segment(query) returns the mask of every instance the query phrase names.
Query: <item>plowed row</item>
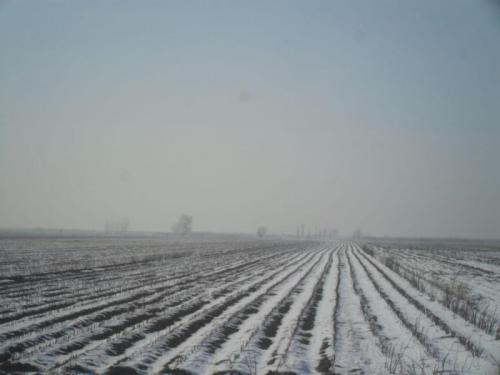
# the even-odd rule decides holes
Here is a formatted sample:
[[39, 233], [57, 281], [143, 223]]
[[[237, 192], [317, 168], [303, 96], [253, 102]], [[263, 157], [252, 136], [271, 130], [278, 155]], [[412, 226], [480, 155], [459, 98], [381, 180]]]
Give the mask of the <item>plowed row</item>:
[[[353, 242], [259, 241], [179, 242], [140, 240], [132, 242], [102, 243], [103, 239], [69, 245], [72, 254], [67, 255], [60, 243], [52, 249], [49, 243], [2, 243], [2, 261], [0, 327], [0, 372], [131, 374], [221, 374], [226, 373], [259, 374], [293, 373], [300, 374], [497, 374], [500, 357], [500, 342], [416, 288], [407, 280]], [[34, 258], [36, 267], [30, 268], [30, 257]], [[7, 267], [10, 259], [15, 267]]]

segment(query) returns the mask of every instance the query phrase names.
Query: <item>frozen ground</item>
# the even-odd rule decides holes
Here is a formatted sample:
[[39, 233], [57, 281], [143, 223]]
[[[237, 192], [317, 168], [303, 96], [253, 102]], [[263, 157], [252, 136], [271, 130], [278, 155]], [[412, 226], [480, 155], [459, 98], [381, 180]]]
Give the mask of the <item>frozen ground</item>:
[[359, 242], [345, 241], [331, 242], [280, 240], [258, 240], [235, 236], [185, 240], [156, 238], [22, 238], [0, 239], [0, 373], [184, 374], [265, 374], [269, 373], [326, 374], [499, 374], [500, 342], [497, 310], [500, 299], [500, 248], [490, 244], [393, 241], [374, 240]]

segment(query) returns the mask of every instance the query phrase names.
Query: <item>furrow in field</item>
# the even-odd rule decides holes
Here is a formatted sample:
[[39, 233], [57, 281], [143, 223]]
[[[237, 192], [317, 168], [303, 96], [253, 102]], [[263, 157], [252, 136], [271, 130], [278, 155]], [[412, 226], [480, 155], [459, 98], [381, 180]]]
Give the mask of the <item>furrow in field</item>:
[[[200, 301], [205, 301], [204, 305], [192, 311], [185, 312], [181, 314], [176, 315], [175, 319], [167, 314], [165, 321], [156, 331], [148, 333], [145, 337], [134, 343], [121, 354], [110, 358], [109, 356], [105, 362], [99, 361], [95, 362], [91, 361], [86, 365], [92, 365], [97, 371], [103, 371], [109, 366], [124, 362], [128, 359], [139, 358], [139, 354], [146, 355], [153, 354], [155, 346], [163, 345], [172, 346], [172, 344], [180, 344], [182, 340], [182, 336], [197, 328], [196, 326], [208, 316], [213, 318], [213, 314], [217, 313], [219, 309], [224, 309], [234, 303], [246, 293], [258, 288], [281, 272], [283, 272], [292, 265], [288, 263], [272, 273], [247, 284], [242, 286], [243, 289], [220, 297], [212, 301], [206, 298], [200, 298]], [[310, 260], [308, 258], [304, 260], [307, 254], [291, 263], [306, 262]]]
[[[150, 278], [147, 282], [137, 283], [134, 281], [132, 286], [124, 288], [122, 286], [115, 290], [108, 291], [104, 287], [102, 292], [95, 293], [95, 291], [89, 290], [85, 296], [75, 301], [71, 301], [67, 308], [57, 309], [57, 307], [51, 307], [51, 314], [47, 314], [47, 311], [35, 317], [29, 317], [26, 319], [21, 318], [0, 326], [1, 337], [4, 339], [10, 336], [16, 336], [23, 333], [18, 331], [26, 328], [30, 331], [29, 325], [43, 323], [43, 321], [52, 319], [55, 317], [63, 316], [70, 311], [78, 310], [90, 307], [94, 307], [100, 305], [107, 305], [100, 300], [110, 297], [119, 301], [120, 297], [116, 295], [130, 294], [133, 292], [138, 292], [142, 293], [146, 290], [152, 288], [160, 283], [170, 283], [182, 277], [187, 277], [186, 273], [180, 276], [166, 277], [164, 279]], [[153, 292], [150, 289], [149, 294]]]
[[[33, 317], [40, 317], [54, 310], [60, 311], [64, 308], [71, 308], [71, 306], [78, 305], [111, 296], [116, 294], [134, 290], [147, 284], [154, 285], [164, 281], [165, 276], [152, 276], [158, 273], [165, 274], [171, 267], [174, 275], [169, 275], [169, 279], [172, 280], [192, 275], [192, 269], [207, 270], [211, 269], [214, 265], [210, 266], [215, 258], [202, 261], [189, 257], [190, 267], [184, 270], [184, 264], [160, 264], [148, 270], [135, 270], [131, 273], [125, 273], [121, 272], [111, 278], [117, 282], [110, 286], [108, 273], [102, 273], [98, 276], [85, 276], [89, 279], [87, 284], [75, 285], [73, 280], [69, 277], [63, 280], [65, 287], [71, 286], [70, 291], [75, 292], [74, 288], [78, 288], [79, 293], [73, 293], [71, 297], [62, 301], [54, 300], [54, 306], [46, 305], [50, 303], [50, 299], [43, 298], [41, 294], [44, 289], [44, 285], [41, 281], [36, 283], [37, 287], [30, 285], [28, 294], [25, 299], [26, 301], [33, 300], [33, 293], [40, 300], [39, 304], [35, 305], [31, 311], [22, 307], [22, 303], [16, 303], [17, 308], [23, 308], [20, 313], [14, 313], [8, 316], [0, 317], [0, 333], [2, 329], [1, 322], [8, 322], [17, 325], [21, 323], [20, 319], [28, 316], [30, 321]], [[230, 262], [237, 266], [239, 264], [245, 266], [249, 262], [241, 261], [236, 262]], [[126, 289], [122, 285], [129, 285]], [[59, 285], [61, 280], [56, 280]], [[104, 291], [99, 291], [100, 287]]]
[[290, 310], [294, 297], [301, 292], [305, 281], [321, 265], [327, 254], [323, 251], [318, 258], [302, 272], [296, 274], [285, 282], [270, 289], [262, 295], [268, 295], [263, 302], [256, 307], [252, 306], [251, 318], [245, 320], [238, 329], [238, 333], [230, 337], [210, 361], [209, 372], [240, 370], [238, 371], [248, 372], [255, 367], [256, 371], [266, 371], [259, 364], [260, 357], [272, 344], [286, 315]]
[[[418, 292], [404, 279], [358, 249], [354, 252], [384, 293], [387, 294], [396, 307], [403, 312], [409, 322], [414, 322], [416, 332], [427, 342], [427, 346], [447, 367], [458, 368], [473, 368], [485, 374], [490, 373], [494, 365], [492, 354], [483, 352], [484, 348], [474, 335], [482, 335], [487, 338], [491, 337], [475, 329], [468, 332], [472, 335], [466, 336], [463, 332], [468, 330], [466, 321], [459, 317], [453, 315], [437, 301], [430, 301], [428, 297]], [[497, 344], [487, 348], [494, 349]], [[460, 328], [460, 320], [462, 325]]]
[[[23, 355], [33, 355], [37, 349], [45, 349], [52, 350], [53, 354], [49, 358], [57, 354], [69, 354], [76, 351], [81, 352], [84, 347], [92, 342], [100, 340], [106, 340], [130, 326], [139, 324], [143, 320], [150, 318], [153, 313], [160, 314], [163, 310], [161, 305], [176, 305], [183, 301], [176, 301], [176, 294], [182, 296], [189, 295], [190, 289], [194, 286], [201, 285], [197, 277], [174, 285], [165, 292], [152, 295], [141, 300], [135, 301], [124, 306], [105, 311], [100, 311], [95, 315], [85, 316], [84, 319], [77, 319], [73, 325], [71, 331], [67, 329], [68, 325], [66, 323], [62, 329], [50, 335], [46, 333], [41, 336], [41, 339], [28, 341], [28, 345], [21, 343], [27, 346], [33, 342], [36, 346], [26, 351]], [[205, 283], [225, 278], [229, 282], [241, 269], [234, 270], [228, 267], [229, 271], [224, 274], [218, 271], [205, 279]], [[145, 307], [150, 308], [146, 313], [141, 313]], [[63, 346], [56, 347], [58, 342], [62, 342]], [[250, 269], [256, 268], [254, 264]], [[134, 311], [138, 312], [133, 316]], [[68, 336], [68, 331], [72, 335]], [[84, 333], [88, 331], [87, 335]]]
[[[185, 301], [177, 299], [179, 295], [185, 296], [190, 294], [193, 285], [181, 283], [181, 285], [177, 284], [166, 292], [155, 294], [146, 298], [91, 314], [71, 322], [65, 322], [61, 328], [53, 332], [40, 333], [38, 338], [29, 340], [18, 344], [24, 349], [21, 356], [33, 356], [36, 363], [37, 355], [34, 354], [40, 350], [49, 350], [49, 356], [53, 357], [57, 354], [69, 354], [74, 351], [79, 351], [90, 343], [99, 340], [107, 340], [112, 336], [120, 333], [129, 327], [140, 323], [155, 316], [168, 307], [174, 306]], [[228, 274], [227, 281], [232, 276]], [[222, 277], [217, 274], [217, 278]]]
[[334, 355], [334, 345], [335, 327], [334, 318], [336, 307], [338, 293], [339, 277], [339, 251], [343, 248], [343, 244], [339, 244], [336, 249], [329, 272], [325, 281], [323, 295], [319, 303], [314, 326], [311, 332], [311, 343], [309, 349], [309, 355], [312, 360], [310, 367], [320, 374], [329, 374], [333, 371]]
[[401, 310], [397, 308], [387, 294], [380, 290], [379, 286], [354, 253], [350, 251], [348, 255], [348, 259], [352, 272], [355, 291], [360, 297], [365, 318], [371, 325], [372, 331], [376, 332], [381, 350], [386, 357], [385, 368], [390, 374], [407, 373], [413, 368], [418, 368], [426, 374], [436, 370], [438, 362], [432, 354], [432, 350], [426, 348], [427, 343], [426, 337], [422, 337], [416, 329], [415, 322], [410, 322]]
[[[154, 301], [164, 303], [163, 299], [172, 294], [177, 290], [182, 290], [187, 287], [186, 283], [172, 287], [166, 292], [150, 296], [141, 300], [131, 302], [121, 308], [120, 306], [98, 311], [92, 315], [87, 315], [77, 319], [70, 325], [71, 329], [68, 329], [68, 322], [61, 322], [56, 326], [61, 326], [60, 330], [50, 334], [46, 331], [37, 338], [32, 336], [29, 340], [12, 345], [4, 352], [3, 356], [7, 355], [10, 356], [17, 353], [23, 352], [29, 347], [25, 354], [35, 353], [37, 348], [49, 348], [59, 340], [64, 342], [67, 337], [77, 337], [73, 343], [67, 343], [65, 348], [61, 349], [64, 352], [75, 350], [82, 346], [86, 340], [99, 339], [103, 339], [127, 325], [137, 324], [138, 317], [136, 316], [124, 321], [119, 321], [118, 315], [122, 313], [130, 314], [130, 312]], [[107, 320], [114, 322], [111, 326], [107, 328], [103, 326], [104, 331], [101, 329], [99, 334], [100, 325]], [[208, 277], [208, 280], [215, 280], [223, 275], [218, 271], [212, 277]], [[85, 329], [88, 329], [92, 335], [86, 338], [81, 336]], [[236, 272], [241, 272], [240, 267], [235, 271], [229, 268], [228, 276]], [[96, 324], [98, 325], [96, 333]]]
[[[492, 295], [491, 291], [485, 293], [479, 280], [484, 280], [485, 275], [466, 275], [452, 271], [444, 271], [442, 267], [437, 271], [432, 272], [433, 266], [423, 257], [417, 257], [421, 260], [417, 264], [408, 253], [401, 251], [391, 251], [389, 257], [391, 269], [409, 281], [415, 288], [440, 301], [444, 306], [492, 336], [496, 335], [497, 328], [500, 327], [500, 315], [496, 300]], [[497, 289], [498, 285], [494, 283]]]
[[[196, 280], [198, 276], [184, 272], [180, 275], [164, 277], [166, 278], [157, 281], [139, 284], [129, 288], [122, 289], [117, 295], [109, 292], [99, 295], [94, 295], [85, 300], [77, 304], [73, 304], [71, 308], [58, 310], [49, 315], [45, 314], [39, 318], [22, 320], [17, 322], [13, 322], [7, 325], [0, 326], [0, 338], [4, 340], [22, 335], [26, 332], [28, 332], [48, 326], [53, 321], [59, 322], [88, 314], [112, 306], [149, 296], [167, 289], [178, 283], [183, 282], [183, 279], [190, 280]], [[242, 264], [229, 267], [225, 265], [209, 273], [215, 275], [233, 270], [237, 271], [242, 269], [246, 265]], [[107, 301], [103, 301], [103, 297], [111, 297]], [[203, 270], [196, 270], [199, 275]], [[91, 302], [96, 300], [98, 302]]]
[[[322, 253], [311, 251], [308, 255], [305, 261], [294, 267], [285, 269], [269, 278], [265, 283], [261, 283], [257, 287], [240, 292], [242, 298], [238, 298], [230, 306], [220, 307], [216, 313], [209, 315], [207, 320], [203, 315], [201, 318], [202, 325], [198, 325], [195, 332], [188, 328], [181, 332], [181, 336], [182, 342], [179, 342], [179, 336], [175, 336], [159, 347], [160, 351], [149, 366], [154, 372], [163, 370], [168, 372], [169, 368], [180, 366], [184, 362], [183, 359], [193, 356], [201, 348], [201, 357], [205, 356], [212, 357], [210, 351], [203, 351], [204, 344], [212, 338], [220, 338], [219, 334], [221, 329], [227, 324], [230, 319], [270, 292], [271, 290], [280, 289], [283, 285], [287, 285], [298, 277], [302, 272], [317, 264]], [[211, 325], [207, 325], [208, 321]]]
[[335, 251], [332, 248], [328, 257], [318, 278], [311, 277], [309, 282], [302, 288], [303, 290], [293, 303], [290, 309], [290, 312], [283, 321], [282, 328], [276, 338], [274, 348], [267, 351], [267, 353], [271, 353], [268, 360], [263, 359], [263, 363], [268, 363], [267, 370], [263, 372], [293, 372], [298, 374], [305, 373], [310, 373], [314, 371], [315, 364], [313, 358], [309, 356], [309, 348], [311, 341], [315, 339], [311, 333], [315, 326], [318, 307], [320, 302], [324, 296], [323, 294], [325, 281], [331, 269]]
[[356, 294], [353, 286], [351, 270], [348, 263], [346, 252], [351, 250], [346, 247], [341, 251], [339, 264], [340, 280], [338, 292], [338, 308], [336, 309], [335, 340], [334, 345], [335, 355], [333, 367], [334, 374], [386, 374], [384, 366], [385, 358], [378, 345], [378, 340], [372, 331], [369, 323], [365, 320], [359, 296]]
[[[178, 293], [165, 300], [160, 301], [160, 304], [142, 304], [135, 314], [127, 317], [120, 317], [120, 322], [113, 322], [109, 325], [104, 325], [101, 330], [92, 333], [91, 337], [80, 338], [68, 346], [77, 346], [74, 350], [78, 350], [81, 356], [83, 353], [80, 349], [87, 345], [94, 351], [99, 350], [98, 354], [108, 356], [119, 355], [135, 342], [144, 338], [146, 333], [158, 331], [172, 319], [171, 314], [169, 319], [161, 318], [161, 313], [166, 310], [174, 314], [174, 308], [182, 304], [182, 309], [176, 314], [181, 315], [200, 306], [199, 296], [203, 294], [209, 294], [214, 298], [218, 298], [229, 293], [241, 284], [247, 282], [250, 278], [247, 273], [253, 274], [252, 278], [263, 274], [269, 270], [269, 266], [254, 266], [242, 274], [236, 275], [229, 274], [224, 277], [217, 275], [217, 277], [205, 278], [188, 287], [181, 286]], [[68, 349], [62, 348], [63, 353], [68, 354]], [[95, 341], [100, 341], [100, 345], [96, 347]], [[89, 353], [89, 356], [97, 355]]]

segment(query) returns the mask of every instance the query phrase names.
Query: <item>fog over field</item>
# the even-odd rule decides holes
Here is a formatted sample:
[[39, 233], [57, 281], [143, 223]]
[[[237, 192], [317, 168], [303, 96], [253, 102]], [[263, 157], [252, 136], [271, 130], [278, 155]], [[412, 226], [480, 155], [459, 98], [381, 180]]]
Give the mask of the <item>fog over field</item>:
[[180, 214], [192, 214], [194, 231], [254, 233], [258, 225], [266, 225], [271, 233], [294, 233], [299, 224], [311, 228], [334, 228], [349, 236], [357, 227], [372, 235], [498, 238], [500, 234], [500, 12], [495, 1], [385, 1], [173, 1], [119, 2], [1, 1], [0, 6], [0, 228], [56, 228], [104, 229], [106, 220], [128, 219], [133, 230], [168, 231]]
[[500, 375], [500, 1], [496, 0], [246, 0], [171, 0], [117, 1], [0, 0], [0, 375]]

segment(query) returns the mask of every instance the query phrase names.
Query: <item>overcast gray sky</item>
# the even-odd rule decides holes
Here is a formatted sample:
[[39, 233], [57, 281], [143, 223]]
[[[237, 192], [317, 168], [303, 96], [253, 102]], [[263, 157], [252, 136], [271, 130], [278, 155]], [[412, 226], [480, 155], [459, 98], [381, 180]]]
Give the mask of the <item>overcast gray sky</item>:
[[295, 232], [296, 226], [338, 228], [344, 235], [359, 226], [374, 235], [500, 237], [500, 14], [493, 1], [448, 0], [436, 1], [225, 1], [70, 1], [5, 1], [0, 4], [0, 227], [41, 227], [102, 229], [106, 219], [130, 218], [132, 229], [167, 231], [180, 213], [193, 214], [195, 231], [252, 232], [262, 223], [273, 233]]

